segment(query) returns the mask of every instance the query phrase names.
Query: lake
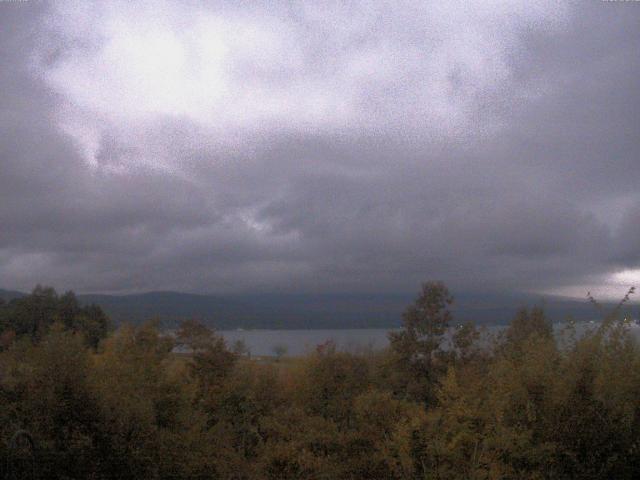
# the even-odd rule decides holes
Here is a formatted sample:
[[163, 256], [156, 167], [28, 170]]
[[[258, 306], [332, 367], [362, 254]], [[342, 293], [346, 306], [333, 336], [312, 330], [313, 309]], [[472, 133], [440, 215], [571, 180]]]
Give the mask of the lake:
[[235, 342], [242, 339], [252, 355], [262, 356], [274, 354], [274, 347], [283, 346], [287, 349], [287, 355], [302, 355], [315, 350], [316, 346], [328, 341], [334, 341], [338, 349], [355, 352], [365, 349], [382, 349], [388, 345], [387, 335], [390, 329], [357, 329], [271, 330], [255, 329], [257, 330], [226, 330], [218, 331], [225, 339], [230, 348]]
[[[274, 349], [279, 346], [285, 346], [287, 355], [298, 356], [314, 351], [316, 346], [330, 340], [334, 342], [339, 350], [354, 352], [372, 349], [377, 350], [385, 348], [388, 344], [388, 332], [394, 329], [323, 329], [277, 330], [258, 329], [254, 330], [224, 330], [218, 331], [225, 339], [230, 349], [237, 340], [243, 340], [251, 354], [260, 356], [274, 355]], [[595, 327], [597, 324], [585, 323], [576, 323], [578, 333], [584, 329]], [[500, 330], [504, 326], [487, 326], [487, 332], [494, 333]], [[640, 339], [640, 327], [634, 325], [630, 330]], [[556, 323], [553, 328], [558, 332], [565, 325], [562, 323]]]

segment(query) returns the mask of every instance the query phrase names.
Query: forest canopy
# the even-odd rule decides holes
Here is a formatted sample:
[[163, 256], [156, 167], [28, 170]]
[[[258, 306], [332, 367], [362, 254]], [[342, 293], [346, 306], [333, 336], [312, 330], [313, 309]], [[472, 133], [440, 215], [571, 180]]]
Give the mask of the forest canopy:
[[244, 348], [230, 348], [221, 336], [198, 322], [187, 320], [175, 334], [162, 331], [156, 322], [113, 329], [98, 306], [80, 306], [72, 292], [59, 295], [51, 288], [37, 287], [30, 296], [0, 303], [0, 457], [4, 470], [19, 468], [9, 444], [16, 431], [29, 432], [35, 446], [35, 464], [39, 478], [66, 479], [567, 479], [633, 479], [640, 471], [640, 346], [616, 308], [590, 329], [578, 329], [570, 323], [558, 334], [541, 308], [523, 308], [500, 334], [489, 335], [470, 324], [456, 325], [450, 308], [455, 300], [443, 284], [429, 281], [404, 313], [402, 330], [391, 333], [388, 349], [355, 354], [340, 350], [330, 341], [304, 357], [267, 361], [250, 357]]

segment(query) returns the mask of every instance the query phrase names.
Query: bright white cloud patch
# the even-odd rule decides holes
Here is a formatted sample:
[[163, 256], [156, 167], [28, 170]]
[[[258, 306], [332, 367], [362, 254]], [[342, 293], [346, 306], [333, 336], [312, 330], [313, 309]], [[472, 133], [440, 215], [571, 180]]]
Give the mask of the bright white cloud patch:
[[640, 269], [627, 269], [616, 273], [612, 276], [612, 280], [615, 284], [625, 286], [640, 286]]
[[[510, 78], [509, 56], [517, 54], [519, 32], [530, 29], [555, 29], [566, 20], [566, 10], [554, 2], [532, 2], [525, 7], [521, 2], [427, 2], [385, 5], [366, 2], [320, 7], [312, 2], [289, 7], [270, 5], [243, 12], [223, 7], [205, 9], [197, 3], [186, 8], [174, 2], [98, 2], [90, 6], [56, 2], [46, 24], [50, 33], [37, 54], [41, 76], [66, 99], [67, 106], [59, 111], [60, 126], [77, 140], [89, 163], [97, 165], [95, 141], [107, 130], [149, 128], [147, 119], [165, 116], [193, 122], [219, 136], [276, 130], [330, 132], [354, 135], [390, 128], [403, 136], [469, 135], [471, 121], [476, 131], [491, 129], [500, 119], [483, 118], [484, 125], [478, 124], [476, 115], [482, 95], [491, 92], [501, 94]], [[51, 42], [57, 42], [62, 54], [51, 56]], [[153, 163], [161, 160], [137, 158], [130, 161]]]

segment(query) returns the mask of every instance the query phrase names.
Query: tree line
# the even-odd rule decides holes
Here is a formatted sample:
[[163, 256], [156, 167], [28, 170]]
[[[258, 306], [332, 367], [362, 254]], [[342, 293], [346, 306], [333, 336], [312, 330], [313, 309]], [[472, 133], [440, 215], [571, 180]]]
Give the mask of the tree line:
[[72, 293], [58, 295], [53, 289], [38, 287], [29, 296], [0, 303], [0, 461], [13, 455], [8, 446], [16, 430], [28, 431], [33, 439], [38, 477], [56, 479], [464, 479], [634, 479], [640, 472], [640, 348], [617, 309], [591, 330], [577, 332], [571, 324], [558, 336], [541, 308], [521, 309], [503, 332], [489, 337], [472, 324], [454, 327], [450, 309], [453, 299], [443, 284], [429, 281], [404, 313], [402, 329], [391, 333], [388, 349], [355, 354], [338, 350], [330, 341], [304, 357], [285, 362], [260, 363], [228, 348], [221, 336], [195, 321], [185, 321], [175, 335], [166, 335], [155, 322], [113, 329], [99, 306], [80, 306]]

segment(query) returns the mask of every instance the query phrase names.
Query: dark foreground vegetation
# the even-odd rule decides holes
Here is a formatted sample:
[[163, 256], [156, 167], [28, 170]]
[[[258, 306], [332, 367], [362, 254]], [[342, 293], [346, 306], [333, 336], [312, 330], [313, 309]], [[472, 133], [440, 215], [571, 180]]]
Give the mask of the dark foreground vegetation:
[[[184, 322], [176, 337], [167, 337], [152, 322], [139, 327], [122, 326], [113, 332], [99, 307], [80, 307], [72, 293], [59, 296], [51, 289], [38, 288], [30, 296], [0, 304], [0, 459], [4, 469], [18, 469], [17, 453], [7, 447], [16, 430], [27, 430], [33, 438], [38, 478], [68, 479], [634, 479], [640, 474], [640, 348], [614, 310], [598, 327], [582, 335], [572, 334], [571, 326], [558, 337], [541, 309], [521, 310], [503, 334], [488, 340], [471, 324], [457, 328], [452, 338], [446, 334], [453, 321], [449, 312], [451, 299], [444, 285], [427, 282], [416, 302], [405, 311], [402, 330], [392, 334], [388, 351], [359, 354], [341, 353], [330, 343], [319, 346], [312, 355], [292, 361], [263, 364], [229, 350], [222, 339], [196, 322]], [[190, 355], [172, 353], [181, 345]]]

